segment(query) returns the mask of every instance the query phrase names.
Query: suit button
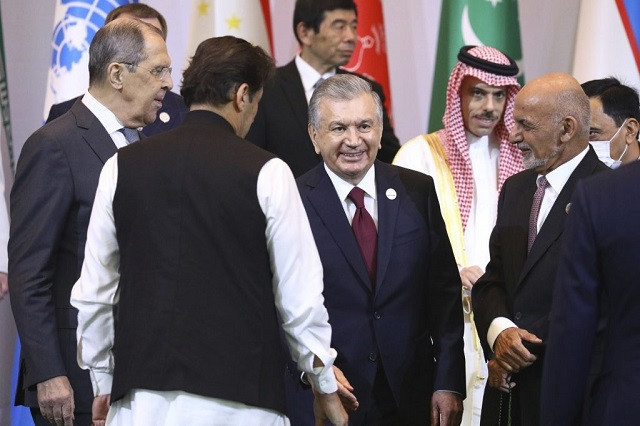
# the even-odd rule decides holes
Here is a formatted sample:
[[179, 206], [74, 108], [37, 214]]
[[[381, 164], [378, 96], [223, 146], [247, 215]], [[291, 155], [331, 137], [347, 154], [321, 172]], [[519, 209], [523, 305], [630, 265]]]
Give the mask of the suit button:
[[381, 318], [381, 314], [380, 313], [376, 311], [375, 313], [374, 311], [374, 317], [377, 321], [378, 320]]
[[521, 312], [516, 312], [514, 316], [515, 320], [519, 320], [523, 317], [522, 316]]
[[376, 362], [377, 358], [377, 357], [376, 353], [372, 353], [374, 352], [370, 353], [368, 359], [372, 362]]

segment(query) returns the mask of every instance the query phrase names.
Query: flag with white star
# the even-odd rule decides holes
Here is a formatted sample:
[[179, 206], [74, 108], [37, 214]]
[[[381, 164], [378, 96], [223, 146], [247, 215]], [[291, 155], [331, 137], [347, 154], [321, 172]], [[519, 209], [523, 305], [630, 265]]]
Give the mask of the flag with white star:
[[187, 53], [187, 60], [191, 58], [199, 44], [206, 39], [219, 36], [230, 35], [241, 38], [261, 47], [267, 52], [271, 53], [269, 4], [268, 0], [237, 0], [233, 1], [223, 0], [192, 0], [192, 9], [189, 28], [189, 39]]
[[436, 69], [434, 75], [429, 123], [429, 132], [443, 128], [442, 119], [446, 103], [446, 89], [450, 73], [457, 62], [457, 55], [461, 47], [465, 45], [484, 45], [496, 48], [507, 54], [517, 62], [520, 69], [519, 81], [523, 85], [522, 64], [522, 55], [517, 0], [447, 0], [442, 2], [442, 6], [436, 62]]

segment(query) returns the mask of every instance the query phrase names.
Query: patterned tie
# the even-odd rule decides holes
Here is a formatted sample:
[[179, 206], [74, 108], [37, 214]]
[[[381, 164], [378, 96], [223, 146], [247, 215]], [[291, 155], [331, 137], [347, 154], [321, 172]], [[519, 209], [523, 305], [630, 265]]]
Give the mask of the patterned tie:
[[356, 211], [352, 221], [352, 229], [356, 238], [372, 284], [375, 284], [377, 259], [377, 232], [374, 221], [371, 216], [367, 211], [364, 204], [364, 192], [361, 188], [355, 187], [351, 191], [348, 196], [356, 206]]
[[530, 251], [533, 244], [537, 235], [537, 224], [539, 212], [546, 188], [550, 185], [547, 180], [543, 175], [537, 181], [537, 188], [534, 194], [531, 210], [529, 223], [528, 244], [528, 252]]
[[128, 145], [139, 140], [140, 136], [138, 130], [133, 128], [128, 128], [124, 127], [118, 130], [124, 135]]

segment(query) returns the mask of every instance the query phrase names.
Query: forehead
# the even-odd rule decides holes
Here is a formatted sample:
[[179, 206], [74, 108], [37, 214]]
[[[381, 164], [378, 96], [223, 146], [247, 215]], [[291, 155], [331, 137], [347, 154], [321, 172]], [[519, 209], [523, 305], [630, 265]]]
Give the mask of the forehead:
[[493, 93], [496, 92], [502, 92], [506, 91], [506, 86], [492, 86], [473, 76], [466, 76], [463, 80], [461, 86], [461, 91], [465, 92], [471, 89], [475, 89], [476, 88], [484, 90], [484, 91]]
[[357, 17], [355, 11], [346, 9], [335, 9], [330, 11], [325, 11], [323, 19], [320, 24], [322, 26], [327, 25], [331, 25], [337, 21], [345, 21], [349, 23], [357, 21]]
[[143, 31], [144, 38], [145, 42], [145, 49], [147, 56], [146, 62], [159, 62], [158, 66], [159, 65], [165, 65], [166, 62], [168, 62], [167, 67], [170, 63], [170, 59], [167, 50], [166, 44], [162, 37], [158, 34], [154, 32], [149, 30], [150, 31]]
[[335, 122], [340, 122], [344, 123], [357, 122], [367, 120], [377, 121], [376, 105], [371, 95], [365, 93], [349, 100], [338, 100], [327, 98], [321, 102], [321, 120], [326, 123]]
[[601, 100], [597, 97], [593, 97], [589, 99], [591, 110], [591, 128], [598, 128], [606, 131], [608, 130], [612, 131], [618, 128], [615, 122], [615, 120], [604, 112], [603, 107]]

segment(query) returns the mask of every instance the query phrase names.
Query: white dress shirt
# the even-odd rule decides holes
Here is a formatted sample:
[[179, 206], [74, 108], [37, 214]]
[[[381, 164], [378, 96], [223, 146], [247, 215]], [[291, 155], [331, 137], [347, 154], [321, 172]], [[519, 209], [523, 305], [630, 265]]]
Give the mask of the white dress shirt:
[[[265, 164], [259, 173], [256, 190], [259, 203], [266, 219], [265, 236], [273, 274], [273, 290], [277, 307], [290, 351], [300, 370], [305, 371], [321, 393], [330, 393], [338, 390], [332, 366], [337, 354], [330, 346], [331, 332], [322, 294], [323, 276], [321, 263], [306, 214], [291, 171], [281, 159], [272, 159]], [[78, 309], [78, 362], [83, 369], [89, 368], [95, 396], [111, 393], [114, 362], [112, 350], [114, 337], [113, 306], [119, 302], [119, 252], [114, 221], [112, 203], [118, 179], [117, 153], [105, 165], [101, 173], [88, 231], [84, 262], [80, 278], [72, 289], [71, 304]], [[237, 402], [205, 397], [178, 391], [162, 392], [135, 389], [111, 406], [107, 421], [114, 424], [156, 425], [161, 417], [168, 424], [208, 425], [217, 424], [230, 425], [259, 424], [288, 425], [288, 419], [283, 414]], [[315, 355], [323, 362], [324, 367], [314, 368], [313, 363]]]
[[[537, 225], [537, 230], [539, 233], [542, 226], [559, 195], [570, 177], [578, 165], [586, 155], [589, 149], [588, 146], [576, 156], [545, 175], [549, 184], [546, 189], [542, 200], [538, 216]], [[487, 333], [487, 341], [492, 349], [495, 341], [500, 333], [508, 328], [517, 327], [515, 323], [508, 318], [502, 317], [497, 317], [491, 323]], [[539, 180], [542, 175], [538, 175], [536, 182]]]
[[111, 110], [110, 110], [101, 103], [87, 91], [83, 96], [81, 100], [84, 105], [93, 113], [103, 126], [111, 138], [118, 149], [123, 147], [128, 144], [123, 133], [118, 131], [124, 127], [124, 126]]
[[296, 55], [295, 59], [295, 63], [302, 82], [306, 98], [308, 104], [315, 89], [315, 86], [320, 78], [326, 79], [336, 74], [336, 70], [335, 68], [327, 73], [321, 74], [317, 71], [303, 59], [302, 59], [300, 55]]
[[497, 219], [498, 185], [498, 177], [499, 147], [496, 141], [488, 136], [478, 137], [466, 131], [466, 136], [472, 168], [474, 184], [474, 190], [469, 217], [464, 233], [465, 245], [465, 253], [468, 266], [477, 265], [484, 270], [489, 260], [489, 238]]
[[348, 196], [352, 189], [356, 186], [362, 189], [365, 193], [364, 200], [365, 208], [372, 218], [377, 229], [378, 226], [378, 214], [375, 177], [375, 166], [372, 165], [358, 185], [354, 185], [342, 179], [327, 167], [326, 162], [324, 166], [337, 193], [350, 224], [351, 224], [357, 208], [354, 202]]

